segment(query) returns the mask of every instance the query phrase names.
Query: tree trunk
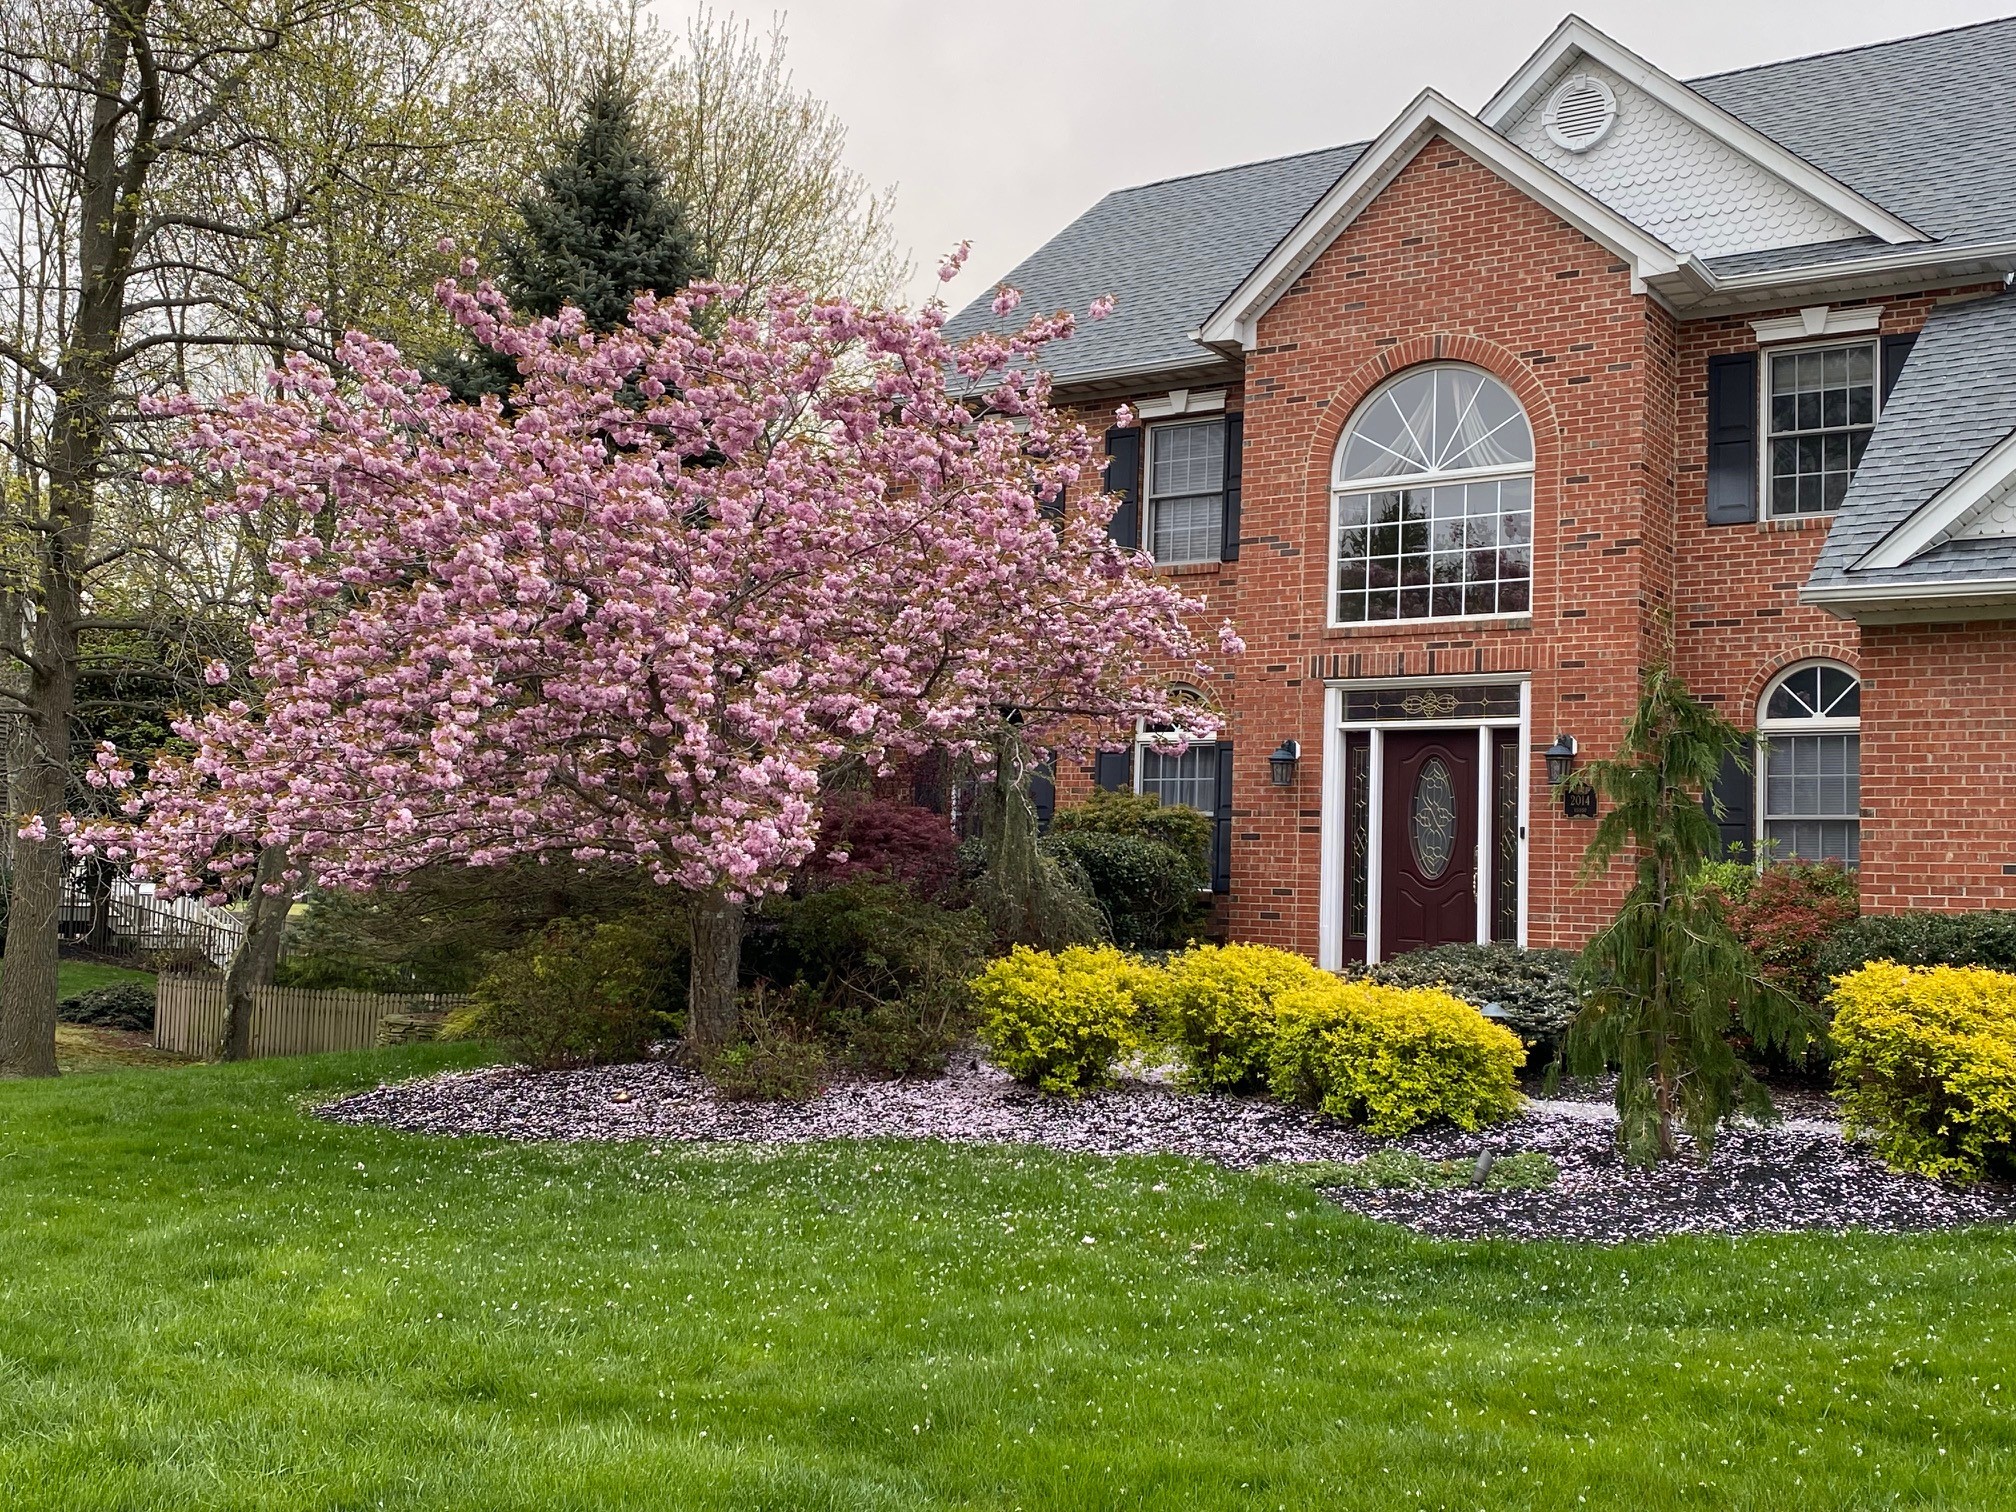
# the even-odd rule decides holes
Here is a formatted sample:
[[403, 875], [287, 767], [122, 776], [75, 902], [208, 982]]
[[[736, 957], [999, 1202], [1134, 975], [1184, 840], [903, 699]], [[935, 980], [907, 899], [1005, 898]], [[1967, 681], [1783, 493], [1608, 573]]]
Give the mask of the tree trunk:
[[95, 857], [85, 863], [84, 869], [89, 901], [89, 921], [83, 943], [90, 951], [109, 952], [112, 947], [111, 911], [112, 894], [116, 873], [111, 864]]
[[[261, 850], [255, 872], [255, 884], [248, 907], [247, 928], [227, 970], [225, 980], [226, 1009], [220, 1051], [222, 1060], [237, 1061], [251, 1059], [254, 989], [272, 984], [292, 900], [291, 891], [281, 886], [288, 865], [284, 847], [270, 845]], [[268, 895], [267, 886], [280, 887], [276, 894]]]
[[13, 823], [18, 826], [39, 815], [51, 832], [42, 840], [16, 837], [4, 949], [5, 971], [0, 973], [0, 1076], [54, 1076], [60, 906], [67, 863], [66, 844], [53, 828], [64, 809], [71, 685], [66, 666], [54, 677], [37, 676], [29, 694], [36, 712], [17, 721], [10, 799]]
[[685, 1047], [689, 1056], [703, 1057], [732, 1040], [739, 1023], [738, 997], [740, 956], [746, 906], [712, 892], [695, 897], [690, 911], [691, 961]]
[[[27, 669], [11, 807], [16, 826], [39, 816], [50, 831], [42, 840], [18, 840], [0, 986], [0, 1075], [55, 1075], [58, 923], [68, 847], [55, 829], [65, 807], [80, 628], [85, 616], [83, 584], [94, 528], [95, 500], [116, 393], [117, 348], [147, 174], [154, 160], [162, 110], [158, 90], [147, 88], [134, 109], [122, 97], [136, 37], [141, 36], [152, 0], [125, 0], [106, 12], [91, 125], [78, 186], [77, 297], [56, 376], [46, 457], [47, 519], [39, 522], [35, 582], [23, 621], [26, 644], [17, 650]], [[122, 131], [132, 132], [129, 150], [121, 156]]]

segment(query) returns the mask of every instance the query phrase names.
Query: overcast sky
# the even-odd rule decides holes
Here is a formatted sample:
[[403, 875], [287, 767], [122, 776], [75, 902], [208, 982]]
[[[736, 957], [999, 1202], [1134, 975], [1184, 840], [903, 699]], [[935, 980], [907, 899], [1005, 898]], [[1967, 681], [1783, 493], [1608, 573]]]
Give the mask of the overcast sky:
[[[804, 0], [782, 9], [798, 82], [831, 103], [850, 130], [851, 163], [878, 185], [895, 184], [898, 229], [918, 268], [910, 293], [928, 297], [938, 256], [963, 238], [974, 243], [967, 274], [954, 286], [954, 302], [964, 304], [1110, 189], [1375, 136], [1422, 87], [1432, 87], [1475, 111], [1563, 19], [1566, 0], [1331, 0]], [[2015, 14], [2016, 0], [1704, 0], [1652, 5], [1640, 0], [1580, 0], [1576, 13], [1680, 79]], [[690, 0], [659, 0], [666, 21], [683, 27]], [[762, 26], [772, 9], [717, 3]]]

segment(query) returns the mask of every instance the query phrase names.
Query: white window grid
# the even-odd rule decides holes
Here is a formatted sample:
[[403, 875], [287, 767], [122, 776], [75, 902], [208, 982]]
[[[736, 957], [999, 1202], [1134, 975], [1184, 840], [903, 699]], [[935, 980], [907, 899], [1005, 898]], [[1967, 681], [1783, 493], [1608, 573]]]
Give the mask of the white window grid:
[[1763, 350], [1760, 385], [1762, 486], [1769, 516], [1779, 518], [1832, 512], [1839, 507], [1882, 409], [1880, 342], [1867, 339], [1853, 342]]
[[1159, 424], [1148, 427], [1147, 505], [1149, 550], [1156, 563], [1175, 565], [1220, 561], [1222, 551], [1225, 477], [1225, 420], [1218, 417], [1206, 420]]
[[[1523, 617], [1531, 612], [1533, 475], [1531, 428], [1511, 391], [1482, 370], [1442, 365], [1403, 374], [1363, 402], [1340, 439], [1334, 469], [1329, 606], [1332, 626], [1384, 622]], [[1478, 437], [1467, 437], [1465, 413], [1452, 417], [1451, 430], [1462, 435], [1466, 445], [1452, 460], [1499, 452], [1494, 464], [1429, 471], [1421, 459], [1455, 449], [1455, 441], [1412, 436], [1413, 456], [1405, 470], [1384, 478], [1344, 478], [1343, 463], [1360, 419], [1401, 383], [1451, 371], [1483, 380], [1468, 402], [1511, 408]]]
[[1772, 697], [1786, 682], [1798, 679], [1802, 689], [1815, 668], [1826, 668], [1854, 679], [1853, 670], [1830, 662], [1807, 662], [1786, 670], [1769, 685], [1759, 703], [1757, 773], [1760, 861], [1837, 861], [1852, 868], [1859, 863], [1860, 774], [1859, 769], [1859, 713], [1789, 718], [1769, 714]]

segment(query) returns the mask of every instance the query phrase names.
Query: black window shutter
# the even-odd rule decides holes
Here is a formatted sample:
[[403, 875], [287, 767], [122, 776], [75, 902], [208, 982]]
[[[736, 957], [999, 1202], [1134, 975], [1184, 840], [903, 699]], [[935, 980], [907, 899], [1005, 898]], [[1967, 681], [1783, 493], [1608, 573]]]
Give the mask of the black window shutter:
[[1133, 785], [1132, 772], [1132, 747], [1121, 751], [1097, 753], [1095, 760], [1095, 783], [1102, 790], [1131, 790]]
[[1230, 886], [1230, 849], [1232, 814], [1233, 746], [1229, 741], [1217, 744], [1217, 775], [1211, 865], [1211, 890], [1215, 893], [1228, 893]]
[[1708, 365], [1706, 520], [1711, 526], [1753, 522], [1757, 517], [1758, 452], [1757, 353], [1711, 356]]
[[1881, 402], [1887, 406], [1892, 392], [1908, 360], [1917, 339], [1916, 335], [1888, 335], [1881, 339]]
[[[1716, 817], [1716, 804], [1722, 811], [1717, 821], [1721, 831], [1723, 859], [1750, 860], [1753, 854], [1754, 840], [1754, 782], [1752, 772], [1740, 765], [1734, 753], [1725, 757], [1720, 773], [1704, 799], [1704, 805], [1712, 817]], [[1749, 755], [1755, 760], [1754, 744]]]
[[1224, 493], [1221, 559], [1225, 561], [1237, 561], [1239, 557], [1243, 460], [1243, 415], [1234, 414], [1227, 417], [1225, 426], [1226, 452], [1224, 467]]
[[1142, 433], [1138, 427], [1110, 429], [1106, 434], [1105, 443], [1109, 460], [1105, 471], [1105, 490], [1122, 499], [1109, 525], [1109, 533], [1117, 544], [1127, 549], [1138, 549], [1140, 542], [1140, 510], [1139, 503], [1142, 448]]
[[1029, 795], [1040, 832], [1047, 833], [1050, 829], [1056, 806], [1055, 769], [1054, 760], [1046, 760], [1031, 774]]

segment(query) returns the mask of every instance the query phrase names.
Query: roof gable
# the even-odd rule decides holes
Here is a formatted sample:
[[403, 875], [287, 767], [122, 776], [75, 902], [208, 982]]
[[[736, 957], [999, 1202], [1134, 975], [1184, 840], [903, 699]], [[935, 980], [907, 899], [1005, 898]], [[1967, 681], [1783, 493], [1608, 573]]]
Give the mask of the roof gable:
[[1931, 599], [1935, 585], [2016, 581], [2016, 512], [2009, 509], [2016, 478], [2016, 321], [2016, 296], [2002, 295], [1941, 306], [1929, 319], [1875, 429], [1804, 593], [1809, 601], [1832, 605], [1908, 595]]
[[[1892, 244], [1924, 240], [1920, 230], [1810, 163], [1571, 14], [1479, 114], [1488, 126], [1526, 144], [1535, 133], [1547, 150], [1537, 155], [1649, 229], [1689, 231], [1691, 239], [1668, 239], [1684, 253], [1704, 257], [1845, 239], [1864, 233]], [[1580, 158], [1548, 141], [1539, 120], [1548, 92], [1572, 71], [1599, 74], [1618, 92], [1619, 120], [1612, 132]], [[1743, 245], [1746, 228], [1771, 239]], [[1806, 234], [1782, 240], [1802, 225]]]
[[1243, 279], [1200, 329], [1201, 341], [1252, 347], [1259, 318], [1390, 183], [1432, 137], [1445, 138], [1512, 185], [1632, 265], [1634, 289], [1643, 290], [1650, 280], [1678, 273], [1681, 260], [1670, 247], [1496, 133], [1431, 89], [1422, 93], [1311, 208], [1273, 251]]

